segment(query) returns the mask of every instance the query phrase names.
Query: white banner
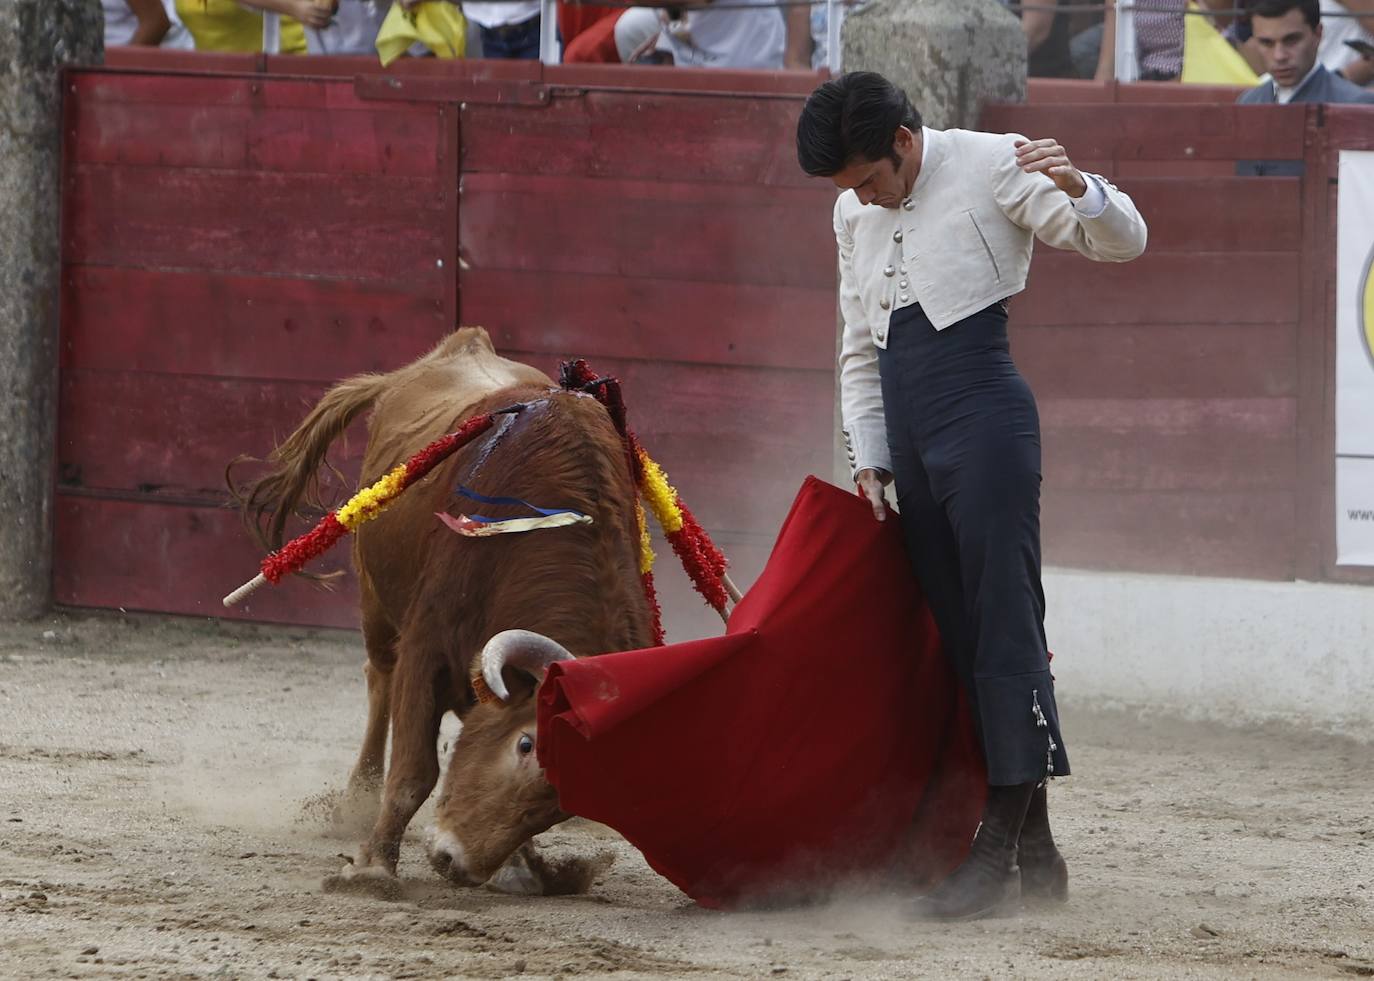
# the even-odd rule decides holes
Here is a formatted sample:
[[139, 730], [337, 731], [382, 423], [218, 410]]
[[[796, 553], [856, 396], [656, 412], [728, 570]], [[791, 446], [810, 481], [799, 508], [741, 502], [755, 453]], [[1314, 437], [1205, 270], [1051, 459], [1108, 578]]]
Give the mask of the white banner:
[[1374, 152], [1340, 151], [1337, 245], [1336, 453], [1337, 563], [1343, 565], [1374, 566]]

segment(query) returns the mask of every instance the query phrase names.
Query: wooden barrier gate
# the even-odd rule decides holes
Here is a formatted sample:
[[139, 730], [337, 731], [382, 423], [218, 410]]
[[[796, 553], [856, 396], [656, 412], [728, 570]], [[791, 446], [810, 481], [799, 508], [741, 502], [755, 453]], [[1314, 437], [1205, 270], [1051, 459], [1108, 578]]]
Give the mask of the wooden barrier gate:
[[[631, 422], [748, 583], [757, 573], [793, 495], [808, 472], [830, 473], [833, 402], [833, 244], [826, 233], [833, 193], [797, 171], [790, 133], [810, 78], [742, 76], [484, 62], [410, 65], [411, 75], [355, 76], [357, 60], [215, 58], [217, 72], [76, 70], [68, 77], [56, 595], [60, 603], [223, 616], [218, 597], [255, 572], [260, 553], [224, 506], [224, 465], [237, 454], [265, 455], [330, 383], [353, 372], [396, 368], [428, 348], [457, 323], [484, 325], [502, 352], [555, 374], [560, 359], [578, 355], [623, 381]], [[299, 581], [261, 592], [231, 616], [320, 624], [354, 624], [353, 589], [328, 594]], [[663, 561], [665, 608], [706, 627], [712, 619]], [[363, 442], [359, 426], [342, 461], [354, 471]], [[318, 73], [312, 77], [254, 73], [261, 67]]]
[[[835, 339], [831, 190], [797, 173], [791, 131], [812, 76], [498, 63], [409, 63], [396, 75], [366, 75], [356, 60], [157, 54], [67, 75], [61, 371], [55, 594], [65, 604], [222, 616], [219, 597], [255, 571], [260, 554], [224, 506], [223, 466], [238, 453], [265, 454], [333, 380], [361, 370], [387, 370], [414, 358], [457, 323], [486, 325], [502, 352], [552, 372], [561, 358], [580, 355], [623, 379], [633, 424], [734, 562], [743, 585], [753, 579], [802, 476], [830, 473]], [[1063, 566], [1273, 578], [1372, 578], [1334, 567], [1332, 372], [1335, 146], [1370, 146], [1368, 110], [1127, 102], [1151, 86], [1109, 90], [1122, 102], [991, 107], [984, 127], [1058, 136], [1083, 167], [1105, 173], [1133, 195], [1152, 224], [1150, 252], [1127, 266], [1100, 265], [1041, 248], [1028, 291], [1012, 303], [1014, 351], [1040, 397], [1046, 452], [1045, 561]], [[294, 583], [260, 593], [233, 617], [352, 626], [354, 595]], [[1229, 176], [1235, 158], [1305, 159], [1305, 178], [1242, 179]], [[662, 562], [670, 624], [710, 630], [710, 620]], [[349, 472], [362, 449], [359, 430], [340, 461]]]

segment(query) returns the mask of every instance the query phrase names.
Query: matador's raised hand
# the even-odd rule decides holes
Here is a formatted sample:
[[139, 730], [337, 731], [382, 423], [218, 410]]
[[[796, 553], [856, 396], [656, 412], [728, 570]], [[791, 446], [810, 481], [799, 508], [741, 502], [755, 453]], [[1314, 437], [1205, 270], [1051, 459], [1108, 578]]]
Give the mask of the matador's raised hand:
[[1072, 164], [1065, 149], [1054, 139], [1041, 139], [1031, 141], [1019, 140], [1015, 142], [1016, 163], [1027, 173], [1042, 172], [1058, 187], [1074, 198], [1082, 197], [1087, 191], [1087, 183], [1081, 172]]

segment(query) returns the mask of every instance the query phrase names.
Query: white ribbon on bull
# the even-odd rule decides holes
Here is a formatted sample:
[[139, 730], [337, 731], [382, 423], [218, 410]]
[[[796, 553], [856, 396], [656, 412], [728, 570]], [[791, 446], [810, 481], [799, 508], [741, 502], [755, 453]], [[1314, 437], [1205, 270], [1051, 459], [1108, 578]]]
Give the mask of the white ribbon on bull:
[[495, 635], [486, 642], [479, 656], [481, 676], [471, 679], [479, 701], [498, 700], [503, 703], [509, 700], [510, 694], [502, 673], [505, 667], [517, 668], [533, 675], [537, 684], [541, 682], [550, 665], [559, 661], [574, 660], [575, 656], [555, 641], [541, 634], [522, 629], [509, 629]]
[[536, 512], [538, 516], [501, 519], [495, 519], [477, 515], [460, 515], [456, 517], [444, 512], [436, 512], [436, 516], [449, 528], [459, 534], [469, 537], [486, 537], [500, 534], [519, 533], [542, 529], [561, 527], [577, 524], [593, 524], [593, 517], [571, 509], [551, 509], [541, 508], [517, 498], [485, 496], [461, 485], [455, 489], [455, 494], [483, 503], [501, 506], [518, 506]]
[[[455, 495], [490, 505], [521, 507], [534, 512], [537, 516], [495, 519], [482, 516], [461, 514], [456, 517], [445, 512], [436, 512], [436, 517], [451, 530], [463, 536], [476, 538], [593, 523], [593, 517], [571, 509], [545, 509], [515, 497], [485, 496], [460, 483], [455, 489]], [[477, 478], [488, 459], [515, 423], [518, 414], [547, 407], [550, 401], [546, 398], [518, 404], [516, 412], [506, 413], [485, 441], [469, 470], [466, 480], [469, 484]]]

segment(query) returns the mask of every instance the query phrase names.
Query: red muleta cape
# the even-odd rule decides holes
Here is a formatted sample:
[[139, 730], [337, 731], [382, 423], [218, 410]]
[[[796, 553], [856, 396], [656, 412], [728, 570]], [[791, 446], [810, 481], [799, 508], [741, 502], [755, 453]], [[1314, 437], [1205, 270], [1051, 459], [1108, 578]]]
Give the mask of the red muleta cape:
[[764, 572], [732, 613], [726, 636], [554, 664], [539, 692], [537, 755], [565, 810], [611, 826], [641, 851], [650, 865], [701, 905], [719, 907], [814, 900], [855, 881], [921, 887], [948, 873], [966, 854], [981, 812], [986, 781], [972, 723], [905, 554], [895, 514], [879, 524], [864, 500], [809, 476], [792, 506]]

